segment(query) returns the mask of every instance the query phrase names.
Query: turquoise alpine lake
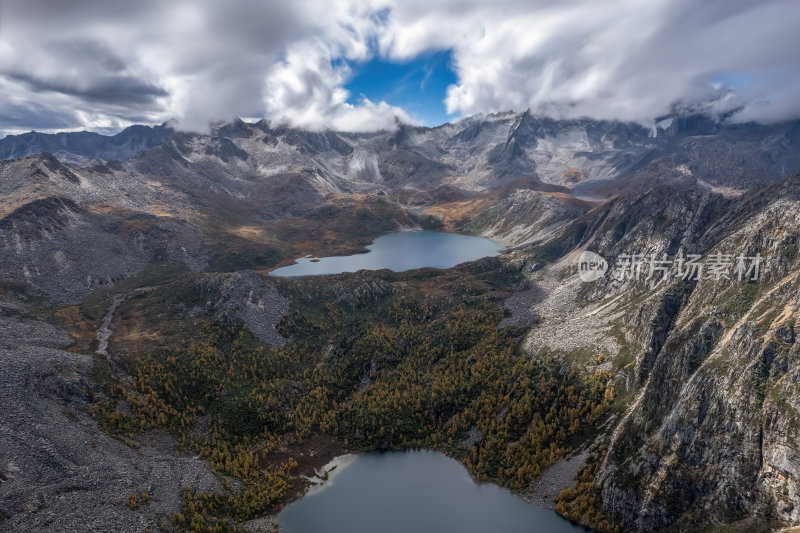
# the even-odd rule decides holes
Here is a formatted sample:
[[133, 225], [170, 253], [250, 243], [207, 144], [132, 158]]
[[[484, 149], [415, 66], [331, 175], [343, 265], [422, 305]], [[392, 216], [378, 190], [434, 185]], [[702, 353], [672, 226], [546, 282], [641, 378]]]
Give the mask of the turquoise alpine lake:
[[328, 481], [279, 513], [278, 520], [285, 533], [528, 533], [578, 533], [588, 531], [560, 517], [553, 511], [534, 507], [506, 489], [490, 484], [476, 484], [462, 464], [438, 452], [418, 450], [406, 452], [372, 453], [358, 456], [332, 471]]
[[377, 238], [367, 248], [369, 252], [343, 256], [336, 256], [321, 258], [299, 258], [295, 264], [279, 268], [271, 272], [272, 276], [293, 277], [334, 274], [345, 272], [355, 272], [362, 269], [371, 270], [389, 269], [397, 272], [427, 267], [444, 269], [485, 257], [498, 255], [503, 246], [489, 239], [457, 234], [426, 231], [406, 231], [387, 234]]

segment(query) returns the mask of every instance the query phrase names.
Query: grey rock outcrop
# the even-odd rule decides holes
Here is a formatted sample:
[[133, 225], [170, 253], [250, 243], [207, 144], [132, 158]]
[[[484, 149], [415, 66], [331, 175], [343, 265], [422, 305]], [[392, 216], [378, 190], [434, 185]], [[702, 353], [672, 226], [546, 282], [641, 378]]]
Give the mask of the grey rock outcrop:
[[[600, 366], [617, 371], [618, 387], [632, 395], [625, 415], [607, 432], [608, 453], [597, 477], [599, 503], [609, 518], [627, 530], [651, 531], [669, 526], [688, 528], [710, 523], [774, 519], [798, 523], [800, 504], [794, 486], [800, 474], [798, 408], [800, 404], [800, 362], [795, 323], [800, 296], [800, 272], [796, 250], [800, 220], [800, 175], [739, 198], [728, 198], [699, 186], [674, 190], [660, 184], [641, 195], [628, 195], [598, 207], [562, 231], [565, 256], [550, 269], [565, 276], [559, 287], [573, 283], [577, 250], [588, 248], [607, 258], [612, 265], [619, 254], [674, 255], [680, 253], [761, 255], [759, 280], [717, 279], [707, 275], [690, 281], [671, 273], [666, 279], [641, 277], [618, 281], [609, 275], [572, 293], [562, 291], [560, 298], [573, 302], [572, 306], [560, 304], [559, 324], [576, 324], [576, 328], [547, 328], [547, 320], [533, 328], [526, 345], [533, 355], [544, 348], [575, 358], [577, 347], [568, 344], [579, 327], [587, 349], [613, 359]], [[620, 348], [609, 351], [603, 340], [614, 340]], [[587, 371], [594, 371], [594, 358], [585, 361]], [[575, 224], [586, 230], [576, 233]]]
[[236, 273], [220, 275], [205, 281], [204, 284], [217, 290], [220, 298], [213, 304], [214, 314], [221, 323], [226, 324], [238, 319], [246, 325], [260, 341], [274, 347], [282, 346], [288, 340], [282, 336], [278, 330], [281, 318], [289, 310], [289, 301], [279, 294], [274, 284], [257, 273], [250, 271], [241, 271]]

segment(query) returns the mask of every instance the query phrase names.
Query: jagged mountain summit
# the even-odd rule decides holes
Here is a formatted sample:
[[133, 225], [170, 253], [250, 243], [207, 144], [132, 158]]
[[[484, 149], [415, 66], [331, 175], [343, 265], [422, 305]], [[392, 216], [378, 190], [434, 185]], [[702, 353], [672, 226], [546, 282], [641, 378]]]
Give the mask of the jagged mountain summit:
[[585, 190], [605, 185], [604, 194], [619, 187], [619, 180], [636, 183], [669, 176], [679, 180], [690, 177], [710, 186], [741, 190], [787, 176], [800, 162], [800, 121], [765, 126], [756, 124], [723, 124], [701, 115], [665, 117], [655, 131], [630, 123], [589, 120], [556, 120], [524, 113], [505, 113], [479, 115], [432, 129], [399, 124], [396, 131], [359, 134], [329, 131], [313, 132], [272, 125], [266, 120], [248, 124], [240, 120], [215, 125], [207, 136], [176, 132], [167, 124], [155, 127], [133, 126], [109, 137], [87, 132], [11, 135], [0, 140], [0, 159], [12, 159], [47, 151], [71, 166], [84, 166], [90, 159], [115, 160], [137, 159], [144, 172], [158, 164], [158, 150], [148, 155], [149, 149], [160, 148], [187, 162], [215, 158], [228, 166], [238, 160], [250, 175], [275, 176], [294, 168], [313, 174], [327, 190], [385, 187], [416, 187], [422, 183], [456, 187], [467, 190], [483, 190], [523, 177], [544, 183]]

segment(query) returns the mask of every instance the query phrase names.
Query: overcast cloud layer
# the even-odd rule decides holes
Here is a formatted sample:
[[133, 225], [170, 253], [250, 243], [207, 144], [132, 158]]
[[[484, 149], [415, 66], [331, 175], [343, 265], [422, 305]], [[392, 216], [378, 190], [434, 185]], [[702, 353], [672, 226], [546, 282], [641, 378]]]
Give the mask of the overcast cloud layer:
[[0, 3], [0, 133], [67, 129], [114, 130], [132, 123], [154, 123], [177, 117], [185, 129], [204, 130], [210, 121], [263, 116], [305, 127], [361, 131], [394, 127], [395, 117], [414, 123], [415, 118], [384, 102], [348, 103], [348, 64], [378, 56], [392, 60], [406, 60], [430, 51], [451, 50], [458, 83], [449, 88], [445, 101], [448, 112], [458, 115], [527, 109], [559, 117], [588, 117], [639, 121], [647, 125], [676, 106], [704, 107], [717, 114], [735, 111], [734, 120], [774, 121], [800, 117], [800, 4], [795, 0], [653, 0], [561, 1], [521, 0], [294, 0], [290, 2], [221, 1], [7, 0]]

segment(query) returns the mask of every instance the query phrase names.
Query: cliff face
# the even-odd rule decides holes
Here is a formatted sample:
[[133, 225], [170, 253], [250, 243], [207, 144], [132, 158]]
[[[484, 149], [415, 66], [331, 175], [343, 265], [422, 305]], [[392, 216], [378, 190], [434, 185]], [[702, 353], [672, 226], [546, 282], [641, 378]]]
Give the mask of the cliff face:
[[673, 312], [658, 317], [652, 324], [665, 339], [662, 347], [645, 352], [638, 369], [641, 400], [620, 428], [600, 476], [605, 510], [624, 524], [649, 531], [679, 519], [686, 522], [742, 518], [760, 511], [793, 521], [799, 518], [793, 485], [800, 467], [796, 457], [798, 432], [796, 407], [800, 401], [798, 382], [798, 350], [795, 341], [795, 316], [800, 288], [796, 257], [797, 224], [800, 220], [800, 202], [783, 196], [779, 187], [763, 193], [774, 197], [760, 210], [753, 213], [747, 200], [729, 206], [731, 227], [714, 232], [722, 237], [706, 252], [764, 256], [760, 279], [749, 283], [703, 279], [681, 291], [677, 282], [673, 285], [684, 297], [683, 306], [672, 306]]
[[[609, 450], [595, 479], [599, 503], [608, 517], [625, 529], [649, 531], [672, 525], [684, 527], [712, 522], [734, 522], [752, 517], [799, 522], [800, 504], [795, 485], [800, 474], [798, 406], [800, 402], [800, 361], [795, 322], [800, 296], [797, 243], [800, 220], [800, 175], [734, 200], [699, 188], [679, 189], [658, 186], [639, 196], [621, 198], [591, 211], [562, 232], [570, 252], [551, 269], [573, 280], [575, 259], [579, 250], [588, 249], [605, 257], [613, 267], [603, 280], [578, 285], [573, 294], [575, 305], [558, 318], [570, 327], [555, 333], [541, 326], [532, 329], [528, 346], [534, 356], [543, 349], [559, 352], [568, 360], [581, 362], [580, 350], [612, 354], [606, 368], [617, 371], [618, 391], [628, 396], [627, 408], [605, 437]], [[673, 271], [664, 279], [659, 271], [649, 280], [645, 264], [640, 277], [630, 276], [623, 281], [613, 279], [614, 262], [624, 253], [674, 257], [682, 252], [702, 255], [707, 269], [698, 280], [681, 278]], [[734, 265], [739, 254], [762, 257], [758, 279], [738, 278]], [[714, 279], [708, 265], [716, 253], [729, 256], [728, 278]], [[565, 342], [579, 327], [586, 341], [582, 347]], [[618, 344], [606, 352], [609, 338]]]

